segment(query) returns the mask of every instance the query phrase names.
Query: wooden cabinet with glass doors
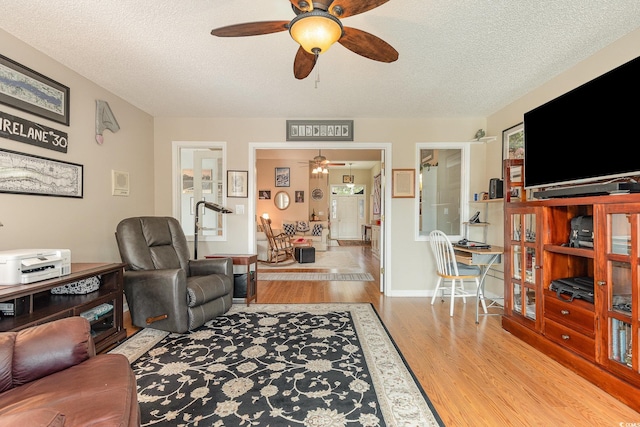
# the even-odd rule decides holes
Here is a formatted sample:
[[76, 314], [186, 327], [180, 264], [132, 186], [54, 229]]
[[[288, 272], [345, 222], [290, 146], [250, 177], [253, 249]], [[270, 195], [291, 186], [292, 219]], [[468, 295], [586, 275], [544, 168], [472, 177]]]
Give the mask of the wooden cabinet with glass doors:
[[603, 206], [597, 210], [598, 220], [603, 226], [601, 237], [606, 243], [598, 246], [598, 258], [596, 288], [599, 306], [602, 317], [599, 362], [607, 369], [636, 384], [640, 384], [639, 333], [639, 321], [640, 311], [638, 307], [639, 294], [640, 254], [639, 235], [640, 207], [635, 205], [617, 204], [609, 206]]
[[507, 228], [504, 232], [508, 242], [506, 254], [507, 263], [505, 265], [505, 312], [513, 316], [514, 320], [534, 329], [539, 329], [539, 308], [537, 302], [539, 298], [540, 278], [538, 261], [540, 252], [540, 246], [537, 239], [539, 235], [538, 225], [539, 209], [516, 208], [507, 210]]
[[[505, 311], [502, 321], [503, 328], [597, 385], [634, 409], [640, 412], [640, 309], [638, 305], [640, 301], [640, 194], [620, 194], [614, 195], [537, 200], [505, 203], [505, 289]], [[571, 219], [583, 215], [593, 215], [593, 247], [570, 247]], [[594, 279], [593, 298], [576, 298], [551, 286], [553, 280], [588, 276]]]

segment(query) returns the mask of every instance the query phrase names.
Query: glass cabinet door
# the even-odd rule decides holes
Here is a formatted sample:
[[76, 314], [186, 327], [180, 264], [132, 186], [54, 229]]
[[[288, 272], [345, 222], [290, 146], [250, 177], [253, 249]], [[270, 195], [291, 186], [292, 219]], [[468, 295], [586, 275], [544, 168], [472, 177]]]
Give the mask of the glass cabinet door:
[[606, 260], [606, 272], [598, 278], [597, 285], [602, 288], [600, 294], [603, 298], [602, 304], [606, 315], [606, 327], [602, 329], [605, 336], [603, 341], [607, 347], [607, 351], [603, 353], [604, 363], [611, 369], [625, 376], [638, 378], [640, 366], [638, 359], [638, 319], [633, 315], [638, 316], [638, 310], [633, 307], [638, 297], [636, 290], [638, 285], [639, 264], [637, 247], [640, 213], [618, 212], [615, 206], [607, 209], [606, 220], [608, 241], [603, 255]]
[[537, 297], [536, 293], [538, 276], [537, 271], [537, 248], [536, 243], [537, 215], [529, 209], [518, 213], [511, 213], [510, 218], [510, 236], [511, 240], [510, 263], [511, 308], [513, 313], [517, 314], [527, 321], [536, 321], [536, 303]]

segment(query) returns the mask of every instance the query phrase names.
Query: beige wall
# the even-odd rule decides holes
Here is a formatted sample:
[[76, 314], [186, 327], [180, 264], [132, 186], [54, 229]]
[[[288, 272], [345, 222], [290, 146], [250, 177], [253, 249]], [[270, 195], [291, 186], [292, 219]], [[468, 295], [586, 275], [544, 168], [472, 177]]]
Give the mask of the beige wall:
[[[0, 30], [0, 43], [2, 54], [70, 88], [70, 126], [59, 124], [0, 104], [1, 111], [68, 133], [69, 147], [66, 154], [7, 139], [0, 138], [0, 148], [84, 165], [84, 199], [27, 195], [0, 194], [0, 222], [4, 224], [0, 229], [0, 250], [43, 248], [71, 249], [72, 262], [120, 262], [114, 235], [116, 225], [124, 217], [154, 213], [153, 158], [153, 118], [135, 107]], [[98, 98], [108, 102], [121, 128], [119, 132], [104, 131], [104, 143], [100, 146], [95, 140], [95, 102]], [[111, 195], [111, 169], [130, 173], [130, 197], [120, 197]]]
[[[155, 118], [155, 129], [156, 213], [170, 215], [172, 211], [171, 190], [171, 141], [224, 141], [227, 145], [227, 168], [237, 170], [255, 170], [254, 166], [249, 164], [249, 144], [266, 144], [285, 143], [285, 118], [267, 119], [205, 118]], [[356, 141], [343, 144], [344, 148], [370, 143], [389, 143], [392, 147], [392, 161], [386, 168], [410, 168], [416, 166], [415, 146], [416, 142], [450, 142], [469, 141], [479, 128], [485, 128], [484, 118], [450, 119], [356, 119], [354, 121]], [[434, 286], [434, 270], [427, 242], [415, 240], [413, 212], [416, 208], [414, 199], [390, 199], [387, 213], [387, 233], [389, 245], [387, 270], [392, 281], [391, 293], [397, 295], [426, 295]], [[229, 252], [243, 252], [249, 250], [250, 230], [254, 228], [255, 214], [261, 214], [260, 210], [249, 212], [250, 205], [248, 199], [229, 199], [228, 204], [233, 210], [238, 203], [244, 205], [245, 215], [228, 214], [230, 240], [226, 242], [202, 242], [198, 253]], [[475, 185], [486, 190], [483, 163], [472, 170], [472, 192]], [[472, 147], [472, 158], [484, 159], [484, 146], [479, 144]], [[257, 190], [256, 183], [250, 183], [249, 189]], [[249, 199], [257, 196], [251, 193]]]
[[[71, 126], [67, 127], [0, 105], [1, 110], [69, 133], [70, 147], [67, 155], [0, 138], [1, 148], [82, 164], [85, 168], [85, 195], [82, 199], [0, 194], [0, 250], [38, 247], [71, 249], [73, 261], [119, 261], [113, 234], [117, 222], [124, 217], [145, 214], [172, 215], [171, 141], [224, 141], [227, 145], [227, 169], [251, 171], [249, 143], [285, 143], [285, 120], [294, 118], [153, 118], [0, 30], [0, 43], [3, 47], [3, 54], [60, 82], [71, 88]], [[523, 113], [639, 55], [640, 55], [640, 29], [487, 118], [398, 119], [362, 118], [354, 117], [357, 141], [345, 145], [363, 143], [390, 143], [392, 155], [386, 169], [416, 167], [415, 144], [419, 142], [449, 142], [469, 141], [479, 128], [487, 128], [487, 134], [498, 136], [495, 142], [472, 145], [471, 193], [486, 191], [489, 178], [501, 176], [502, 145], [501, 136], [502, 130], [522, 121]], [[388, 268], [392, 279], [391, 296], [427, 295], [434, 286], [434, 270], [427, 242], [415, 240], [415, 199], [387, 199]], [[249, 199], [229, 199], [231, 208], [244, 207], [246, 213], [228, 215], [229, 240], [225, 242], [203, 242], [202, 252], [243, 252], [249, 250], [250, 232], [255, 220], [255, 212], [249, 212], [249, 200], [256, 195], [250, 193]], [[122, 128], [117, 134], [105, 130], [105, 143], [101, 146], [94, 141], [95, 99], [104, 99], [109, 103]], [[131, 174], [131, 197], [111, 197], [111, 169], [126, 171]], [[502, 243], [501, 207], [491, 205], [490, 220], [499, 226], [490, 228], [488, 242], [495, 244]], [[249, 185], [250, 191], [256, 191], [254, 182]]]
[[[573, 89], [640, 55], [640, 28], [605, 48], [526, 95], [488, 117], [487, 122], [488, 135], [499, 135], [499, 143], [487, 145], [487, 176], [501, 176], [501, 157], [502, 144], [500, 143], [502, 130], [509, 128], [523, 121], [524, 114], [528, 111]], [[603, 146], [609, 144], [610, 149], [618, 149], [631, 148], [632, 141], [602, 141]], [[501, 280], [490, 279], [487, 283], [489, 289], [495, 292], [502, 292], [503, 284]], [[503, 241], [504, 230], [499, 226], [490, 228], [492, 238], [496, 241]], [[593, 123], [580, 123], [578, 118], [573, 118], [568, 111], [567, 121], [578, 120], [573, 123], [568, 122], [568, 126], [593, 126]], [[495, 219], [501, 214], [501, 210], [495, 213], [499, 206], [489, 205]], [[554, 138], [553, 134], [548, 138]]]

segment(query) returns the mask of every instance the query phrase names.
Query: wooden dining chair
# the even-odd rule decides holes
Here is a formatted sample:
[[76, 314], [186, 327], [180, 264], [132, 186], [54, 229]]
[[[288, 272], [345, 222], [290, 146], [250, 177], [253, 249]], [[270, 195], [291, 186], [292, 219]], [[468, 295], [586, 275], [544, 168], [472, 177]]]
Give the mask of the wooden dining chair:
[[[480, 267], [473, 265], [469, 265], [457, 262], [453, 246], [447, 235], [443, 232], [439, 230], [434, 230], [429, 235], [431, 247], [435, 257], [438, 277], [438, 279], [431, 302], [432, 306], [439, 291], [444, 302], [445, 291], [449, 291], [450, 301], [450, 316], [453, 316], [455, 298], [462, 298], [465, 304], [467, 297], [472, 297], [480, 299], [484, 312], [487, 313], [484, 297], [481, 293], [480, 282], [481, 271]], [[475, 282], [475, 287], [473, 290], [465, 289], [464, 280], [471, 280]], [[449, 282], [451, 286], [446, 286], [445, 282]]]

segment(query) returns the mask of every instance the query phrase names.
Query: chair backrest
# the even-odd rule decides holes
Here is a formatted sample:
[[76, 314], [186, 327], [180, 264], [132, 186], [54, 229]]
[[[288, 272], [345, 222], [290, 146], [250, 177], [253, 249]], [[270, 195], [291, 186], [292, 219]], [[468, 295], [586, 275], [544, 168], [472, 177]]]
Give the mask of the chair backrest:
[[133, 217], [122, 220], [117, 226], [116, 237], [122, 261], [128, 265], [127, 269], [134, 270], [172, 269], [181, 268], [189, 273], [189, 250], [186, 238], [179, 222], [174, 217]]
[[263, 217], [261, 216], [260, 218], [263, 228], [266, 237], [270, 248], [273, 249], [277, 249], [278, 247], [277, 243], [275, 240], [273, 232], [271, 226], [271, 220]]
[[443, 232], [439, 230], [435, 230], [429, 233], [430, 244], [436, 260], [438, 275], [448, 277], [459, 276], [455, 254], [453, 246], [447, 235]]

